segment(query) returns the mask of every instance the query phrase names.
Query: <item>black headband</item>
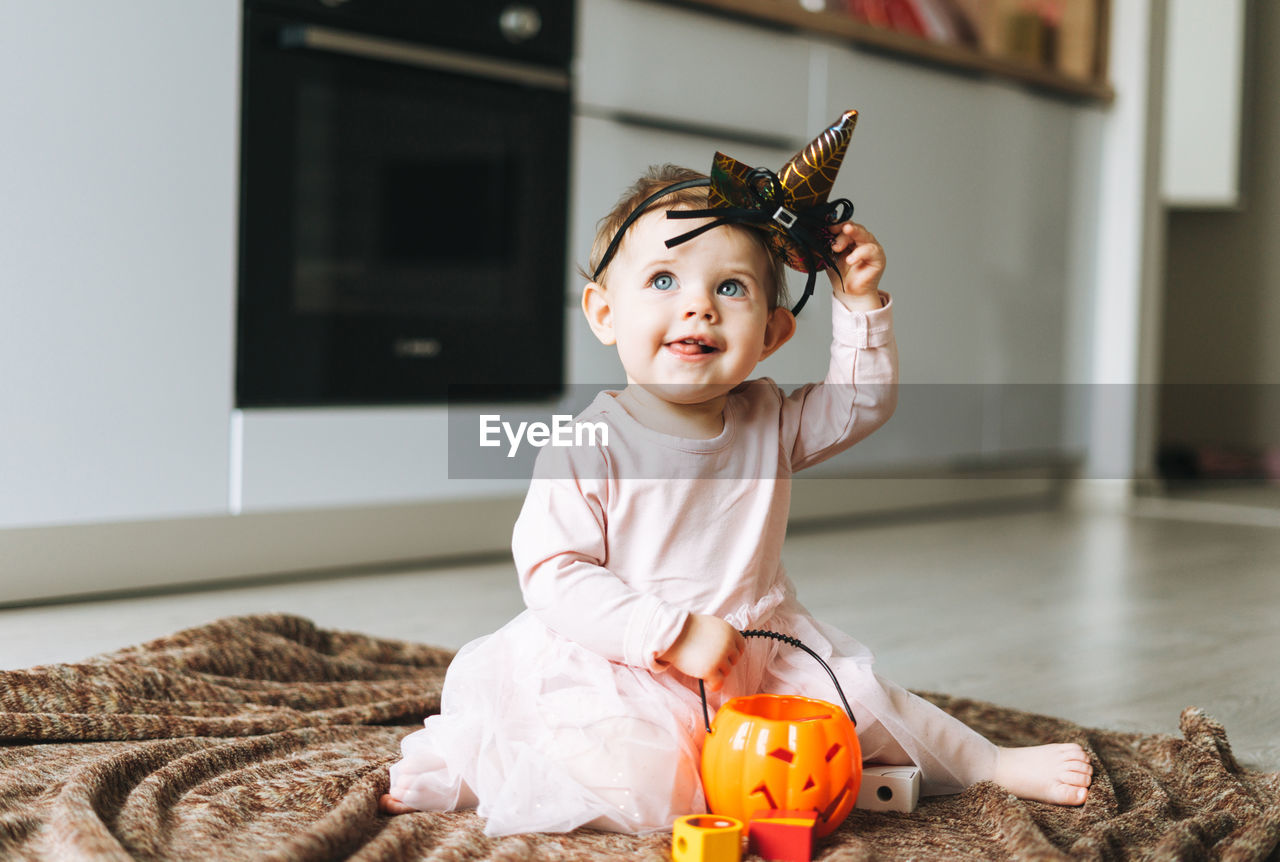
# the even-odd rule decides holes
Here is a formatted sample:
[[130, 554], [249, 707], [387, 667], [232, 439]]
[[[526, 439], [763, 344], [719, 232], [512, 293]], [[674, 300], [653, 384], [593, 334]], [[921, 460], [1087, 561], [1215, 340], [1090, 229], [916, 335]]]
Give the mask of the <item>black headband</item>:
[[[684, 243], [718, 226], [732, 224], [775, 229], [785, 234], [802, 253], [808, 278], [803, 294], [790, 311], [797, 316], [814, 291], [819, 262], [837, 273], [839, 269], [830, 252], [831, 235], [827, 228], [850, 219], [854, 207], [848, 199], [842, 198], [805, 207], [787, 207], [783, 186], [777, 175], [767, 168], [757, 168], [749, 172], [744, 185], [748, 194], [740, 206], [715, 206], [694, 210], [667, 210], [668, 219], [712, 218], [713, 221], [666, 241], [668, 248]], [[656, 201], [669, 194], [690, 188], [712, 186], [709, 177], [678, 182], [662, 189], [642, 201], [625, 219], [610, 242], [592, 276], [596, 281], [612, 260], [626, 232]]]

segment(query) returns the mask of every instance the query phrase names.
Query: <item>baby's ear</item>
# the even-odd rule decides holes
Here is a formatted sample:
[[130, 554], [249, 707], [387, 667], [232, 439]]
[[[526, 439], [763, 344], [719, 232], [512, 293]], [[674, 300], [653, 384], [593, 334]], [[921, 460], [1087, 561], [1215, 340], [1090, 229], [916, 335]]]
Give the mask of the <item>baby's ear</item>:
[[612, 307], [604, 288], [593, 282], [588, 282], [583, 289], [581, 306], [590, 328], [600, 342], [606, 346], [616, 344], [616, 338], [614, 333]]
[[767, 323], [762, 351], [760, 360], [767, 358], [789, 340], [795, 333], [797, 325], [795, 317], [790, 310], [783, 307], [776, 307], [771, 313]]

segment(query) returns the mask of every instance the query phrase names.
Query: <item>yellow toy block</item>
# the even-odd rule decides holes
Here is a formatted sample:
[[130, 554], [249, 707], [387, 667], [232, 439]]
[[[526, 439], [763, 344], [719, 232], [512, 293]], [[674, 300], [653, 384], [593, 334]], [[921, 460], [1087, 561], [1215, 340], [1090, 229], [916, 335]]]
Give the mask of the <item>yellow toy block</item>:
[[672, 862], [740, 862], [743, 823], [736, 818], [712, 814], [683, 816], [677, 819], [673, 827], [672, 850]]

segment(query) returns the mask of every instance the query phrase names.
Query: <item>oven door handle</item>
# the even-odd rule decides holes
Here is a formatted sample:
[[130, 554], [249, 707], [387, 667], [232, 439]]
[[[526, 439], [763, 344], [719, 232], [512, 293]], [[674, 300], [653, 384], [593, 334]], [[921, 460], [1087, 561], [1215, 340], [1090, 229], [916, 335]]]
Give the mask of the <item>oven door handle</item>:
[[314, 25], [290, 25], [279, 31], [280, 46], [290, 49], [305, 49], [482, 78], [544, 89], [568, 90], [570, 82], [569, 73], [517, 61], [489, 58], [442, 48], [426, 46], [375, 36], [352, 33]]

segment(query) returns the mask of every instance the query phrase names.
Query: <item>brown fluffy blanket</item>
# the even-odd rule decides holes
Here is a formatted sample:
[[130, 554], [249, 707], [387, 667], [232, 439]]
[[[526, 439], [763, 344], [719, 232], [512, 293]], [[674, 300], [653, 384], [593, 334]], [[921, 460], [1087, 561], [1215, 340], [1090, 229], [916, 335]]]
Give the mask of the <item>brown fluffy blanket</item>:
[[[450, 653], [443, 649], [318, 629], [306, 619], [280, 615], [228, 619], [81, 663], [0, 673], [0, 859], [113, 860], [383, 860], [670, 859], [670, 835], [637, 837], [587, 831], [488, 839], [472, 811], [383, 817], [375, 805], [401, 738], [435, 708]], [[1095, 783], [1082, 810], [1019, 801], [992, 784], [978, 784], [958, 796], [925, 800], [913, 815], [855, 813], [814, 855], [821, 860], [922, 859], [1266, 859], [1280, 842], [1280, 777], [1239, 768], [1219, 724], [1195, 709], [1182, 713], [1182, 738], [1091, 730], [1055, 719], [941, 695], [926, 695], [1000, 744], [1077, 740], [1095, 757]]]

